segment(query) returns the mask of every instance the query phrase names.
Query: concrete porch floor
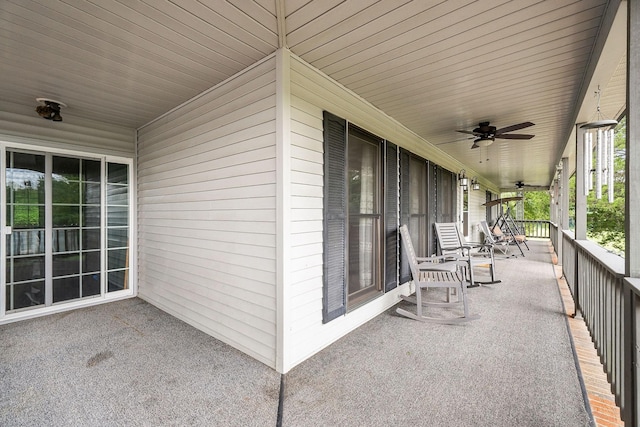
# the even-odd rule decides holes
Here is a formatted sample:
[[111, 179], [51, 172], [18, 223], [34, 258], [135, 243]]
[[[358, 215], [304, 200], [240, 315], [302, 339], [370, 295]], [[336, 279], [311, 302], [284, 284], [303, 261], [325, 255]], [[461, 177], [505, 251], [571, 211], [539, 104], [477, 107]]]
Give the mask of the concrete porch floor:
[[[525, 258], [497, 260], [499, 284], [469, 289], [470, 310], [482, 318], [463, 325], [440, 325], [417, 322], [397, 315], [394, 307], [290, 371], [284, 378], [282, 426], [414, 426], [588, 426], [594, 422], [585, 404], [548, 242], [532, 240]], [[0, 326], [0, 425], [5, 426], [147, 426], [173, 425], [276, 426], [281, 378], [275, 371], [136, 298], [56, 315]]]

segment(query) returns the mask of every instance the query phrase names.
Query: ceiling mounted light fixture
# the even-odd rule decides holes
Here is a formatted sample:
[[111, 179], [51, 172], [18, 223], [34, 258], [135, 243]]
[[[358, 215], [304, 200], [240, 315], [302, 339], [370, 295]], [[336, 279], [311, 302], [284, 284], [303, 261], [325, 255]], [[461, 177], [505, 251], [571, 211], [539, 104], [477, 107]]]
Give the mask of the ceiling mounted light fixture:
[[62, 116], [61, 118], [60, 111], [61, 107], [67, 107], [67, 105], [59, 101], [47, 98], [36, 98], [36, 101], [43, 103], [45, 105], [40, 105], [36, 107], [36, 112], [42, 117], [48, 120], [57, 121], [57, 122], [62, 121]]

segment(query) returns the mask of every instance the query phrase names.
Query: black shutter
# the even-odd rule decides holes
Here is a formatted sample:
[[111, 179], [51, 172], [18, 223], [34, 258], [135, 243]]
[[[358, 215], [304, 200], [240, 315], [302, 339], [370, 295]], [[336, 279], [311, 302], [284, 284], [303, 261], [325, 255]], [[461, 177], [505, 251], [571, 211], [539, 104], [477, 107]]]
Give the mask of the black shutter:
[[[409, 216], [410, 180], [409, 168], [410, 160], [410, 153], [402, 148], [400, 151], [400, 225], [409, 225], [410, 215]], [[400, 283], [404, 283], [410, 280], [411, 278], [410, 268], [406, 257], [401, 251], [400, 256]]]
[[397, 287], [398, 283], [398, 192], [398, 154], [397, 146], [391, 143], [387, 142], [386, 148], [385, 171], [385, 232], [386, 236], [385, 243], [385, 293]]
[[345, 289], [346, 267], [346, 176], [346, 121], [326, 112], [324, 117], [324, 223], [323, 240], [324, 244], [323, 259], [323, 323], [326, 323], [346, 313], [346, 293]]

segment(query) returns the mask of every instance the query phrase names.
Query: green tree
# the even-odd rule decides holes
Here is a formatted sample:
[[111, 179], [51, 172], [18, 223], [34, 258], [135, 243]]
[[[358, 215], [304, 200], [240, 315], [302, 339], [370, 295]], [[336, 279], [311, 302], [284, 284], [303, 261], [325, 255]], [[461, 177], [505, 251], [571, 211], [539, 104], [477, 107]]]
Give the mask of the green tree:
[[[625, 156], [626, 142], [626, 120], [623, 118], [615, 129], [614, 146], [614, 202], [609, 204], [607, 194], [609, 186], [603, 186], [602, 191], [603, 197], [598, 200], [595, 195], [595, 191], [591, 191], [587, 197], [587, 237], [604, 247], [623, 256], [625, 248], [625, 231], [624, 227], [625, 217], [625, 182], [626, 178], [625, 167], [626, 160]], [[575, 174], [570, 179], [570, 217], [575, 221]]]
[[590, 192], [587, 198], [588, 209], [587, 214], [587, 231], [588, 237], [603, 246], [618, 253], [624, 253], [625, 245], [625, 183], [626, 179], [625, 166], [626, 160], [625, 156], [626, 142], [626, 120], [623, 118], [615, 130], [614, 171], [614, 202], [609, 204], [607, 195], [608, 186], [603, 186], [603, 196], [599, 201], [595, 196], [595, 192]]
[[525, 192], [523, 201], [524, 203], [524, 220], [550, 220], [550, 194], [546, 191], [534, 191], [532, 192]]

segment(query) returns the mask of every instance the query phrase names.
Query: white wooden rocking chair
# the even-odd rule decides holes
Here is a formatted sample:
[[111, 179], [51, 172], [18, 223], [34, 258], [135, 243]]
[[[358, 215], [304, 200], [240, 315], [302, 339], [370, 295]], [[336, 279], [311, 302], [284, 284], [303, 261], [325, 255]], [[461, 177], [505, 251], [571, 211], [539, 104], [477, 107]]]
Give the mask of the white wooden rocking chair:
[[[478, 315], [469, 315], [467, 300], [465, 276], [463, 270], [467, 265], [465, 261], [446, 261], [444, 257], [417, 258], [415, 253], [407, 225], [401, 225], [400, 230], [402, 245], [408, 260], [415, 288], [415, 297], [401, 295], [403, 300], [416, 304], [416, 314], [401, 308], [396, 309], [397, 314], [416, 320], [445, 324], [455, 324], [477, 319]], [[445, 307], [462, 305], [462, 314], [455, 317], [437, 317], [423, 314], [424, 306]], [[446, 290], [446, 300], [437, 300], [424, 301], [429, 288], [438, 288]], [[452, 292], [456, 294], [456, 300], [452, 302]], [[440, 313], [450, 315], [449, 310], [445, 313]]]
[[[496, 279], [495, 270], [495, 261], [493, 244], [484, 243], [466, 242], [458, 228], [456, 223], [435, 223], [435, 227], [438, 241], [438, 247], [441, 255], [448, 255], [452, 259], [465, 260], [468, 266], [470, 287], [474, 287], [483, 284], [494, 284], [502, 282]], [[489, 265], [490, 280], [486, 281], [481, 281], [475, 280], [474, 273], [474, 267]]]

